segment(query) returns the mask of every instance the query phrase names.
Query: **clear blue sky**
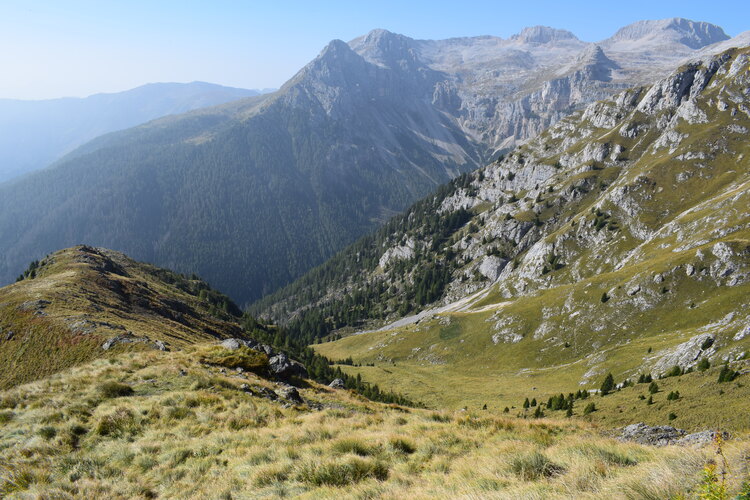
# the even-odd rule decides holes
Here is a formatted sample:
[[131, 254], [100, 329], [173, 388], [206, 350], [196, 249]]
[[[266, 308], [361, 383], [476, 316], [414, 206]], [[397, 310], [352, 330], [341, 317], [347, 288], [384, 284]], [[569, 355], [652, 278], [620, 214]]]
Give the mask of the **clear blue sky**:
[[750, 28], [750, 1], [633, 0], [617, 1], [499, 1], [481, 0], [427, 1], [391, 0], [371, 1], [286, 0], [279, 1], [179, 0], [0, 0], [0, 97], [32, 99], [86, 95], [123, 90], [149, 82], [200, 80], [247, 88], [278, 87], [334, 38], [349, 40], [374, 28], [384, 28], [413, 37], [434, 39], [491, 34], [507, 38], [524, 27], [538, 24], [568, 29], [585, 41], [605, 39], [620, 27], [637, 20], [681, 17], [712, 22], [723, 27], [731, 37]]

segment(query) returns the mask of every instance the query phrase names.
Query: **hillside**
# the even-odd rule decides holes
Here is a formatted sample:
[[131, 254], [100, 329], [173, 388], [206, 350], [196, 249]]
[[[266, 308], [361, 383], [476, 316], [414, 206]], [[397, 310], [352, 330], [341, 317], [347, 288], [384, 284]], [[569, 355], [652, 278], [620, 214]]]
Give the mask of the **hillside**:
[[[681, 371], [695, 368], [704, 357], [715, 367], [728, 360], [742, 372], [750, 345], [749, 275], [750, 257], [748, 134], [750, 118], [745, 102], [750, 91], [748, 48], [728, 51], [681, 67], [677, 72], [651, 86], [632, 89], [573, 114], [497, 162], [451, 183], [291, 286], [252, 308], [273, 318], [295, 317], [289, 328], [306, 341], [359, 333], [315, 348], [328, 357], [376, 366], [346, 367], [348, 371], [429, 404], [456, 407], [468, 405], [517, 406], [537, 389], [546, 396], [598, 388], [609, 371], [617, 381], [634, 380], [644, 373], [661, 376], [678, 366]], [[717, 408], [735, 401], [729, 396]]]
[[116, 249], [133, 257], [187, 273], [198, 273], [241, 304], [254, 301], [298, 277], [450, 179], [487, 163], [501, 151], [533, 136], [573, 110], [671, 70], [680, 61], [728, 39], [719, 27], [683, 20], [649, 23], [596, 45], [580, 41], [572, 33], [541, 27], [528, 28], [512, 38], [480, 37], [426, 42], [378, 29], [347, 44], [336, 39], [276, 93], [157, 120], [136, 128], [103, 136], [79, 148], [50, 168], [0, 186], [0, 283], [8, 283], [27, 260], [80, 242]]
[[240, 311], [228, 298], [211, 289], [206, 283], [196, 278], [189, 279], [172, 272], [136, 262], [122, 254], [104, 249], [79, 246], [54, 253], [31, 265], [17, 283], [0, 289], [0, 386], [4, 388], [46, 376], [79, 363], [129, 350], [178, 349], [197, 342], [244, 336], [239, 324]]
[[241, 373], [203, 361], [208, 344], [173, 352], [155, 351], [114, 355], [14, 389], [0, 392], [0, 495], [6, 498], [412, 498], [417, 499], [448, 498], [690, 498], [725, 487], [731, 495], [739, 492], [746, 480], [747, 438], [741, 434], [722, 445], [720, 456], [715, 446], [653, 446], [617, 441], [583, 419], [519, 419], [490, 412], [437, 412], [369, 402], [346, 391], [310, 383], [297, 390], [247, 370]]
[[202, 82], [195, 82], [187, 84], [165, 83], [149, 84], [123, 92], [93, 95], [85, 98], [64, 98], [33, 101], [25, 100], [0, 99], [0, 182], [43, 168], [85, 143], [101, 135], [135, 126], [157, 118], [257, 95], [257, 91], [226, 87]]

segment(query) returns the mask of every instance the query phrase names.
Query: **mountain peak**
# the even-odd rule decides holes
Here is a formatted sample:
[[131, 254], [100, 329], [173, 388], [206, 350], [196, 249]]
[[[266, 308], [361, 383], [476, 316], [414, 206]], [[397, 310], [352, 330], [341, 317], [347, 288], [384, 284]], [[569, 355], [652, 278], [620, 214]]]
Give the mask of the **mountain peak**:
[[365, 35], [352, 40], [349, 45], [357, 53], [370, 62], [381, 66], [393, 68], [400, 67], [408, 67], [414, 69], [417, 64], [417, 56], [414, 50], [413, 44], [414, 40], [406, 36], [394, 33], [384, 29], [374, 29]]
[[667, 18], [669, 19], [639, 21], [624, 27], [617, 31], [611, 39], [615, 41], [633, 41], [653, 37], [662, 37], [673, 40], [693, 49], [698, 49], [711, 44], [730, 39], [720, 26], [705, 22], [699, 22], [681, 18]]
[[525, 43], [536, 43], [543, 44], [555, 41], [564, 40], [579, 40], [571, 31], [544, 26], [537, 25], [537, 26], [528, 27], [524, 28], [521, 32], [511, 37], [511, 40], [516, 40]]
[[577, 60], [580, 64], [589, 65], [604, 66], [614, 68], [618, 68], [619, 66], [616, 62], [609, 58], [601, 47], [600, 45], [594, 44], [589, 46], [578, 55]]

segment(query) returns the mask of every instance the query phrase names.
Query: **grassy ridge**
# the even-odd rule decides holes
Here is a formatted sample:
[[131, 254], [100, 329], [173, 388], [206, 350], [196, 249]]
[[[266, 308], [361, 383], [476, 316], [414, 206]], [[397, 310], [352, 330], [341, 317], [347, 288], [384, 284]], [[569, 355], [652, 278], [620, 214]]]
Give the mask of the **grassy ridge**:
[[[0, 387], [6, 387], [45, 376], [73, 365], [115, 352], [154, 349], [154, 341], [164, 342], [168, 348], [178, 348], [194, 343], [213, 339], [242, 336], [242, 330], [237, 324], [240, 311], [225, 297], [212, 290], [202, 280], [188, 278], [145, 264], [138, 263], [116, 252], [80, 246], [54, 253], [31, 267], [25, 278], [12, 285], [0, 289], [0, 366], [5, 367], [0, 373]], [[104, 351], [101, 344], [115, 336], [130, 336], [149, 340], [112, 346], [111, 351]]]

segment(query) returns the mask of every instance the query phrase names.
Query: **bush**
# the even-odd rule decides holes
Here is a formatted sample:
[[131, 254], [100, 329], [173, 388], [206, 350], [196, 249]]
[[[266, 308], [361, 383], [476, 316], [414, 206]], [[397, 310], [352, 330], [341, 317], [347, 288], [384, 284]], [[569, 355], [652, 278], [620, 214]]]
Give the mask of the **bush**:
[[675, 365], [664, 375], [667, 377], [673, 377], [680, 376], [684, 373], [681, 367], [677, 365]]
[[199, 361], [204, 364], [219, 366], [231, 369], [241, 368], [244, 370], [259, 374], [263, 374], [267, 373], [268, 367], [268, 358], [265, 353], [261, 353], [244, 346], [234, 350], [229, 350], [219, 345], [215, 345], [201, 350], [198, 357]]
[[513, 473], [526, 481], [531, 481], [543, 478], [549, 478], [560, 474], [564, 472], [564, 467], [551, 461], [543, 454], [535, 451], [531, 453], [515, 457], [510, 463], [510, 467]]
[[728, 362], [723, 366], [719, 375], [718, 382], [721, 383], [730, 382], [736, 379], [740, 374], [739, 372], [734, 370], [729, 367]]
[[354, 458], [344, 462], [330, 462], [324, 463], [308, 462], [300, 466], [297, 473], [297, 480], [317, 486], [327, 485], [332, 486], [343, 486], [353, 484], [369, 478], [373, 478], [382, 481], [388, 478], [389, 471], [387, 466], [381, 462]]
[[649, 393], [651, 394], [655, 394], [659, 392], [659, 388], [658, 384], [654, 381], [652, 381], [649, 386], [648, 389]]
[[669, 421], [672, 421], [676, 419], [677, 417], [678, 416], [674, 413], [669, 413], [668, 418]]
[[708, 359], [704, 357], [700, 361], [697, 366], [697, 369], [702, 372], [707, 370], [709, 369], [711, 365]]
[[99, 385], [98, 389], [102, 396], [109, 398], [113, 398], [130, 396], [134, 394], [134, 390], [129, 385], [116, 382], [112, 381], [113, 382], [106, 382]]
[[14, 412], [10, 411], [0, 411], [0, 425], [5, 424], [11, 421], [14, 417], [15, 416]]
[[669, 393], [666, 399], [669, 401], [671, 401], [678, 400], [680, 397], [680, 395], [679, 391], [673, 391]]
[[595, 411], [596, 411], [595, 403], [591, 402], [584, 408], [584, 410], [583, 414], [586, 415], [587, 415]]

